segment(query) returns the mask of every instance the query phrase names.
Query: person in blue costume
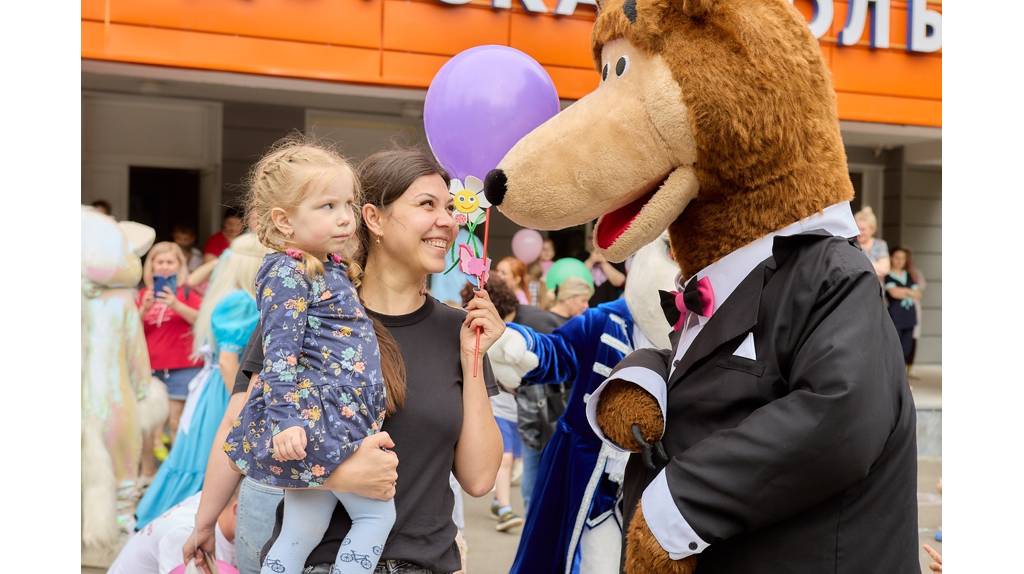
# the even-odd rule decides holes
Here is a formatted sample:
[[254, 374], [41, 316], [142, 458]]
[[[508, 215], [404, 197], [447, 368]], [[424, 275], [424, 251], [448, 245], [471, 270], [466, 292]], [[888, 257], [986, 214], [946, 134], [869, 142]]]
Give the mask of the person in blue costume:
[[172, 449], [136, 509], [137, 529], [141, 529], [175, 505], [201, 490], [207, 462], [217, 429], [229, 400], [229, 382], [233, 382], [238, 368], [240, 354], [260, 318], [255, 298], [255, 276], [266, 251], [254, 234], [245, 234], [235, 239], [221, 258], [200, 308], [194, 329], [194, 352], [200, 353], [207, 348], [206, 366], [192, 381]]
[[669, 256], [667, 234], [637, 252], [628, 276], [624, 297], [592, 308], [547, 335], [513, 322], [489, 354], [497, 376], [504, 385], [529, 384], [553, 384], [573, 380], [569, 402], [550, 441], [545, 445], [516, 557], [509, 574], [610, 574], [619, 572], [622, 526], [617, 501], [627, 456], [603, 445], [589, 426], [585, 412], [587, 395], [600, 385], [618, 362], [635, 349], [650, 347], [667, 348], [670, 328], [658, 303], [657, 289], [671, 289], [678, 267]]

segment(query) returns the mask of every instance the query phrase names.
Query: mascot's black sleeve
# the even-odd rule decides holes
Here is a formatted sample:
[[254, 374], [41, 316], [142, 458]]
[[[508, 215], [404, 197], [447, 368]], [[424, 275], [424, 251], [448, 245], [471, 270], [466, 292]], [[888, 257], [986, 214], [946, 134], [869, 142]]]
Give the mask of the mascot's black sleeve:
[[883, 345], [891, 340], [878, 335], [880, 329], [893, 329], [885, 308], [880, 302], [880, 284], [870, 271], [848, 266], [823, 277], [792, 357], [786, 384], [790, 392], [753, 412], [736, 427], [716, 431], [672, 459], [666, 468], [667, 487], [682, 514], [697, 533], [709, 544], [786, 519], [844, 490], [868, 475], [871, 466], [881, 453], [898, 417], [893, 380], [879, 358], [886, 355]]

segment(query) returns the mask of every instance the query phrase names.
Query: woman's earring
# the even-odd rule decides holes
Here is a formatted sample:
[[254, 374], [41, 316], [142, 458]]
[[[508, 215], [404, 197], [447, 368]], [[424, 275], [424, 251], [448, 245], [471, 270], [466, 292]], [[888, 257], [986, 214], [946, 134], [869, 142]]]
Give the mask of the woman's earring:
[[379, 246], [381, 244], [382, 236], [383, 235], [379, 235], [377, 236], [376, 237], [376, 242]]

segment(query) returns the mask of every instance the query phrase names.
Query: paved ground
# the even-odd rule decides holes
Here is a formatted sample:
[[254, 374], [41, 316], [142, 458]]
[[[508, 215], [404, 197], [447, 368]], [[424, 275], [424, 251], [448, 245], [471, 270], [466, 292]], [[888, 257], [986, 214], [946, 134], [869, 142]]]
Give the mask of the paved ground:
[[[502, 533], [494, 530], [495, 522], [489, 514], [490, 495], [477, 499], [464, 494], [468, 569], [466, 574], [507, 574], [514, 558], [519, 536], [519, 528], [512, 533]], [[918, 492], [919, 528], [920, 544], [928, 543], [941, 553], [942, 545], [934, 540], [934, 534], [941, 525], [941, 499], [935, 486], [941, 477], [941, 458], [936, 456], [919, 457]], [[914, 374], [920, 377], [911, 381], [918, 408], [941, 408], [941, 369], [924, 367], [916, 370]], [[513, 509], [522, 516], [522, 500], [517, 488], [513, 488]], [[923, 550], [920, 550], [922, 573], [927, 573], [930, 560]], [[82, 574], [103, 574], [103, 569], [82, 568]]]

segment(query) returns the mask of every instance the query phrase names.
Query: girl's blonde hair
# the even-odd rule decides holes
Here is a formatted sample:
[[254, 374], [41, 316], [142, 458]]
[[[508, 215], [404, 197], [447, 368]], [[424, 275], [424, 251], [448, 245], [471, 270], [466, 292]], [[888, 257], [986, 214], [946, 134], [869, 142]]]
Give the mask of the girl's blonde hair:
[[[274, 251], [285, 251], [288, 247], [288, 240], [274, 224], [271, 218], [272, 209], [279, 207], [291, 213], [317, 186], [325, 186], [342, 173], [348, 173], [353, 184], [353, 204], [360, 207], [363, 201], [359, 179], [351, 165], [334, 148], [299, 134], [285, 137], [274, 144], [269, 152], [256, 163], [248, 177], [247, 218], [253, 225], [261, 243]], [[406, 390], [406, 370], [398, 343], [383, 324], [371, 316], [380, 354], [381, 371], [386, 387], [387, 413], [392, 414], [404, 405]], [[324, 272], [323, 262], [311, 254], [302, 252], [307, 275], [314, 277]], [[358, 289], [362, 266], [350, 260], [347, 273]], [[355, 209], [357, 235], [361, 237], [365, 234], [360, 215], [361, 209]]]
[[204, 344], [215, 345], [212, 334], [211, 317], [214, 309], [228, 293], [240, 289], [245, 290], [256, 299], [255, 280], [263, 258], [269, 251], [253, 233], [245, 233], [233, 240], [227, 250], [221, 255], [207, 289], [204, 294], [193, 329], [194, 340], [193, 355], [198, 357]]
[[[255, 226], [254, 230], [262, 244], [275, 251], [284, 251], [290, 247], [288, 238], [273, 224], [271, 214], [273, 209], [280, 208], [290, 213], [312, 192], [324, 187], [341, 174], [348, 174], [353, 184], [354, 205], [361, 205], [359, 183], [354, 170], [347, 160], [331, 147], [301, 135], [290, 135], [275, 143], [272, 147], [254, 166], [247, 179], [247, 220]], [[324, 272], [323, 263], [313, 255], [303, 252], [303, 258], [307, 273], [314, 277]], [[358, 225], [359, 213], [357, 209], [355, 215]]]
[[157, 256], [167, 253], [171, 253], [179, 261], [179, 268], [177, 274], [177, 285], [181, 287], [185, 286], [188, 275], [188, 264], [185, 254], [177, 244], [173, 242], [164, 241], [156, 243], [147, 254], [145, 260], [143, 268], [143, 281], [147, 288], [152, 289], [154, 281], [154, 262]]

